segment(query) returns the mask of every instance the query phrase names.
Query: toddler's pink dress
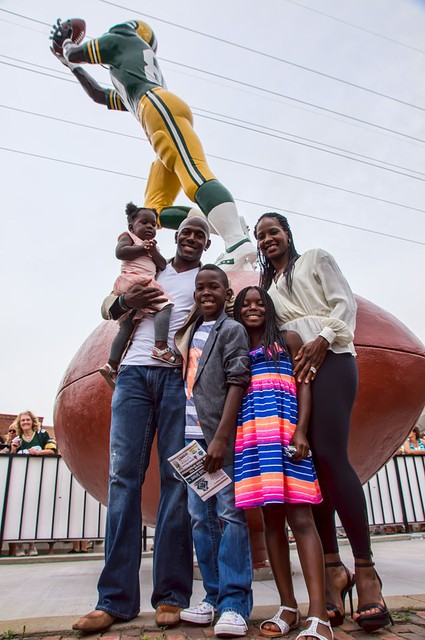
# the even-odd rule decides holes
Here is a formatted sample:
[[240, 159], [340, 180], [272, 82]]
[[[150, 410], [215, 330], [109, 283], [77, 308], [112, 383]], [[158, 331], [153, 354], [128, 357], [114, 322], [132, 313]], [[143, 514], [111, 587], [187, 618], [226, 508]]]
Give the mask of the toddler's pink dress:
[[[146, 286], [152, 286], [157, 288], [164, 292], [163, 297], [167, 298], [166, 302], [155, 305], [154, 309], [144, 309], [136, 311], [135, 319], [147, 314], [155, 313], [172, 302], [165, 293], [161, 285], [155, 280], [156, 270], [156, 266], [151, 257], [147, 255], [143, 255], [131, 260], [123, 260], [121, 263], [121, 272], [114, 284], [113, 290], [115, 295], [120, 295], [126, 292], [135, 284], [141, 282]], [[141, 245], [143, 241], [129, 231], [126, 231], [119, 236], [118, 241], [126, 234], [130, 236], [135, 245]]]

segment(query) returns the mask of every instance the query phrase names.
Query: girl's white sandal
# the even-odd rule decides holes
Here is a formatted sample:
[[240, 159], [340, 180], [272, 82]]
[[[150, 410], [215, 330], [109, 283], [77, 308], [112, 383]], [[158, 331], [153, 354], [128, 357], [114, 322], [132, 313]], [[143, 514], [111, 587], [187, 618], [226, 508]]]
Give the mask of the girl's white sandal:
[[[292, 608], [282, 605], [277, 612], [272, 618], [266, 620], [261, 623], [259, 629], [262, 636], [269, 638], [278, 638], [288, 634], [292, 630], [298, 628], [300, 620], [300, 612], [297, 608]], [[282, 620], [281, 615], [285, 610], [296, 614], [296, 622], [291, 625], [289, 625], [286, 621]], [[264, 624], [271, 623], [276, 625], [280, 630], [280, 632], [262, 628]]]
[[311, 616], [306, 619], [307, 622], [311, 621], [310, 622], [309, 626], [303, 630], [297, 635], [296, 640], [298, 640], [303, 637], [314, 637], [320, 640], [329, 640], [328, 638], [318, 633], [317, 629], [319, 624], [321, 624], [328, 627], [330, 631], [331, 635], [331, 640], [334, 638], [334, 634], [331, 625], [329, 621], [324, 621], [317, 617]]

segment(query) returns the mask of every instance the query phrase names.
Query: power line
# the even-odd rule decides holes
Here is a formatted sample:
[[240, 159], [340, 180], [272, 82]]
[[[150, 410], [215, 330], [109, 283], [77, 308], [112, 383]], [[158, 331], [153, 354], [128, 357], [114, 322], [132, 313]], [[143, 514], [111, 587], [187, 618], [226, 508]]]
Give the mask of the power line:
[[140, 136], [136, 136], [134, 135], [95, 126], [49, 115], [30, 111], [6, 105], [0, 104], [0, 108], [2, 108], [17, 112], [42, 118], [66, 124], [68, 124], [101, 132], [128, 138], [140, 141], [148, 144], [148, 141]]
[[[69, 80], [69, 68], [67, 71], [63, 71], [60, 69], [53, 69], [50, 67], [44, 65], [40, 65], [33, 62], [24, 60], [4, 54], [0, 54], [0, 57], [17, 62], [29, 65], [37, 68], [46, 70], [51, 71], [54, 73], [59, 73], [66, 76]], [[30, 68], [26, 70], [31, 70]], [[73, 82], [76, 83], [76, 81]]]
[[51, 23], [44, 22], [28, 16], [15, 12], [2, 8], [0, 8], [0, 11], [31, 21], [45, 26], [52, 27]]
[[425, 246], [425, 242], [417, 241], [378, 231], [368, 229], [345, 223], [311, 215], [275, 206], [276, 205], [266, 205], [253, 201], [236, 198], [237, 201], [265, 208], [270, 211], [281, 211], [287, 214], [289, 214], [307, 218], [340, 226], [363, 231], [377, 235], [383, 236]]
[[[317, 216], [313, 216], [299, 212], [291, 211], [273, 205], [269, 205], [239, 198], [236, 198], [237, 201], [273, 210], [274, 209], [282, 211], [286, 211], [292, 214], [328, 223], [346, 227], [395, 239], [425, 246], [425, 242], [414, 240], [361, 227], [327, 219]], [[46, 160], [81, 168], [89, 169], [139, 180], [147, 182], [147, 178], [126, 173], [85, 164], [42, 155], [1, 146], [0, 150], [39, 159]]]
[[[390, 128], [385, 127], [333, 110], [299, 99], [293, 98], [284, 94], [230, 78], [222, 75], [200, 69], [192, 66], [162, 58], [162, 60], [174, 65], [181, 66], [208, 75], [235, 83], [252, 89], [256, 89], [265, 93], [318, 109], [322, 111], [343, 117], [353, 121], [359, 123], [384, 131], [392, 133], [396, 135], [416, 142], [425, 143], [425, 139], [421, 139]], [[36, 71], [10, 63], [0, 61], [0, 63], [32, 72], [37, 73]], [[42, 75], [50, 76], [50, 74], [39, 72]]]
[[[210, 154], [206, 154], [210, 157], [241, 166], [277, 175], [288, 178], [302, 181], [311, 184], [324, 187], [365, 198], [413, 211], [425, 214], [425, 210], [375, 196], [363, 193], [338, 186], [273, 169], [216, 155]], [[146, 141], [141, 138], [127, 134], [123, 134], [106, 129], [101, 128], [44, 114], [42, 114], [0, 104], [0, 107], [14, 111], [44, 118], [50, 120], [90, 129], [106, 133], [110, 133], [134, 139]]]
[[[208, 72], [196, 67], [182, 63], [177, 63], [171, 60], [164, 58], [160, 58], [170, 64], [173, 64], [218, 78], [242, 85], [265, 93], [271, 95], [298, 103], [307, 106], [351, 120], [355, 122], [367, 125], [374, 128], [392, 133], [405, 138], [413, 140], [417, 142], [425, 143], [425, 140], [384, 126], [380, 125], [331, 109], [300, 99], [269, 89], [255, 85], [213, 72]], [[104, 2], [107, 0], [100, 0], [99, 1]]]
[[305, 5], [301, 3], [294, 0], [284, 0], [289, 3], [300, 7], [304, 9], [323, 16], [335, 21], [336, 21], [374, 36], [388, 41], [395, 44], [415, 51], [421, 53], [425, 53], [425, 50], [420, 49], [404, 43], [384, 35], [361, 26], [355, 24], [332, 15], [311, 7]]
[[0, 64], [2, 64], [6, 66], [9, 66], [23, 70], [40, 75], [41, 75], [52, 78], [61, 80], [75, 84], [77, 82], [74, 80], [66, 77], [62, 77], [39, 71], [33, 69], [29, 69], [20, 65], [14, 64], [0, 60]]
[[[295, 144], [340, 157], [372, 167], [407, 177], [423, 181], [423, 178], [418, 177], [405, 172], [415, 173], [425, 177], [425, 173], [409, 168], [404, 167], [375, 158], [357, 153], [351, 150], [338, 147], [286, 132], [257, 123], [253, 123], [224, 114], [219, 114], [199, 107], [195, 107], [191, 110], [195, 115], [247, 130], [291, 143]], [[218, 117], [207, 116], [198, 112], [201, 111], [218, 116]], [[366, 160], [372, 160], [382, 164], [375, 164]], [[232, 120], [232, 122], [228, 122], [221, 118], [226, 118]], [[346, 153], [358, 156], [358, 158], [351, 157]], [[285, 136], [291, 136], [298, 139], [294, 140]], [[320, 145], [327, 148], [322, 148], [314, 145]], [[269, 130], [276, 133], [268, 133]], [[345, 152], [340, 154], [336, 151]], [[253, 127], [259, 127], [261, 130]], [[401, 171], [395, 170], [400, 168]]]
[[400, 99], [338, 77], [317, 70], [271, 54], [237, 43], [183, 25], [123, 6], [109, 0], [99, 0], [100, 2], [126, 10], [143, 16], [175, 27], [231, 46], [291, 66], [301, 70], [309, 72], [346, 85], [384, 98], [419, 110], [425, 111], [425, 107], [419, 106]]
[[[355, 122], [395, 134], [417, 142], [425, 143], [425, 140], [368, 121], [312, 103], [284, 94], [218, 74], [163, 58], [160, 58], [164, 61], [174, 65], [183, 67], [201, 73], [237, 84], [298, 103], [328, 113], [351, 120]], [[256, 53], [289, 64], [302, 68], [301, 66], [294, 63], [290, 63], [283, 59], [240, 45], [231, 42], [209, 34], [193, 29], [138, 11], [133, 12], [177, 27], [203, 36], [209, 38]], [[420, 107], [382, 94], [383, 97], [400, 102], [405, 105], [425, 111], [425, 107]], [[129, 11], [133, 10], [107, 0], [98, 0], [101, 2]], [[8, 11], [7, 12], [32, 21], [41, 22], [37, 20], [20, 14]], [[346, 81], [330, 76], [330, 78], [348, 84], [352, 84]], [[305, 67], [306, 70], [323, 75], [327, 75]], [[0, 8], [0, 11], [7, 11]], [[358, 86], [358, 87], [366, 90], [365, 88]], [[371, 90], [367, 90], [373, 93], [375, 93]]]
[[[202, 118], [212, 120], [238, 128], [250, 131], [301, 146], [340, 157], [369, 166], [413, 179], [422, 180], [419, 176], [425, 176], [425, 174], [414, 169], [401, 166], [355, 152], [351, 150], [338, 147], [286, 132], [262, 124], [254, 123], [223, 114], [216, 113], [199, 107], [192, 108], [194, 114]], [[31, 72], [69, 82], [78, 85], [78, 81], [73, 78], [65, 77], [56, 77], [55, 75], [39, 72], [29, 68], [0, 61], [0, 63]], [[51, 67], [47, 67], [40, 65], [35, 65], [31, 62], [0, 54], [1, 57], [16, 61], [50, 71], [55, 72]], [[69, 72], [63, 71], [57, 72], [69, 76]], [[298, 139], [294, 140], [286, 136], [291, 136]], [[106, 86], [112, 87], [106, 83], [102, 83]], [[417, 174], [417, 176], [411, 175], [411, 173]], [[356, 159], [351, 155], [358, 156]]]
[[19, 29], [23, 29], [25, 30], [35, 32], [33, 33], [45, 34], [45, 31], [40, 29], [34, 28], [30, 26], [26, 26], [7, 19], [5, 18], [0, 18], [0, 21], [6, 24], [10, 24], [19, 28]]

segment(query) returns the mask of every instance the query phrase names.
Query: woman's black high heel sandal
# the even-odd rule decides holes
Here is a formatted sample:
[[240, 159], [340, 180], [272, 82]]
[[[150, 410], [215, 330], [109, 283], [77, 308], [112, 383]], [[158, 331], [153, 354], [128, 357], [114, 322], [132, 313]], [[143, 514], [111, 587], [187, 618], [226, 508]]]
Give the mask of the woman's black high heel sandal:
[[[355, 613], [361, 614], [355, 621], [366, 633], [371, 633], [391, 624], [394, 624], [393, 619], [386, 605], [384, 598], [382, 598], [383, 604], [379, 603], [368, 603], [360, 608], [360, 606]], [[367, 562], [369, 563], [361, 564], [355, 563], [356, 569], [367, 568], [376, 566], [374, 562]], [[378, 609], [379, 613], [373, 613], [365, 614], [363, 612], [371, 609]], [[382, 590], [382, 582], [375, 569], [376, 576]]]
[[349, 571], [341, 561], [337, 562], [325, 563], [325, 568], [332, 567], [343, 567], [345, 571], [347, 579], [347, 583], [341, 591], [341, 598], [343, 606], [343, 612], [334, 603], [326, 602], [326, 610], [333, 613], [333, 616], [329, 616], [329, 620], [332, 627], [336, 627], [342, 625], [345, 617], [345, 600], [348, 593], [350, 604], [351, 616], [353, 616], [353, 604], [352, 593], [355, 582], [355, 576], [349, 572]]

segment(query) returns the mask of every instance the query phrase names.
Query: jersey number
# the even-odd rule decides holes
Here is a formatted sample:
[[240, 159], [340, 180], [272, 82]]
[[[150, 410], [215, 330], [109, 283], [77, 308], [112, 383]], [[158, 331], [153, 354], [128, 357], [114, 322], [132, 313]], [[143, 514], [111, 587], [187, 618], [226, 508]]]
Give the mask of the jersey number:
[[143, 53], [145, 64], [146, 65], [144, 70], [146, 75], [147, 79], [156, 83], [160, 85], [160, 86], [164, 86], [164, 80], [161, 72], [158, 65], [154, 52], [150, 49], [146, 49]]

